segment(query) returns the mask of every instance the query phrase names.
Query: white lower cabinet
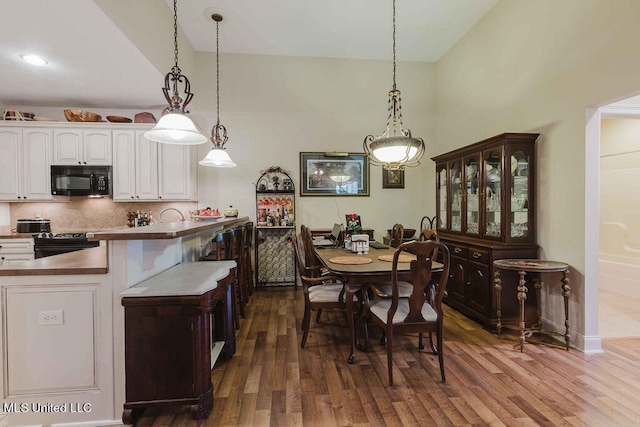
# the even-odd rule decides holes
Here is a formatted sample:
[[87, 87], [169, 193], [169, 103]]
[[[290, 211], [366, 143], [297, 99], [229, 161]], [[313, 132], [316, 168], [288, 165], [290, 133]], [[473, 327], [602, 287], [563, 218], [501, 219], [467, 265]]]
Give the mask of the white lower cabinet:
[[196, 199], [195, 190], [197, 186], [195, 182], [195, 169], [192, 164], [192, 146], [186, 146], [159, 144], [144, 138], [144, 131], [131, 131], [123, 130], [113, 132], [114, 147], [113, 160], [114, 164], [113, 177], [113, 201], [163, 200], [176, 201], [190, 201]]
[[5, 265], [9, 263], [33, 260], [34, 258], [34, 242], [33, 238], [18, 238], [16, 239], [0, 239], [0, 265]]
[[[3, 338], [0, 349], [4, 362], [0, 368], [0, 381], [4, 387], [2, 411], [7, 412], [4, 422], [9, 426], [63, 426], [78, 425], [91, 426], [116, 424], [116, 415], [121, 410], [114, 407], [114, 360], [112, 325], [113, 298], [110, 280], [106, 274], [71, 275], [0, 276], [1, 310], [0, 327]], [[64, 409], [58, 411], [46, 410], [54, 405]]]
[[50, 172], [52, 145], [52, 130], [47, 128], [35, 129], [24, 129], [20, 127], [2, 127], [0, 131], [0, 156], [2, 163], [0, 170], [0, 201], [35, 201], [52, 200], [50, 178]]

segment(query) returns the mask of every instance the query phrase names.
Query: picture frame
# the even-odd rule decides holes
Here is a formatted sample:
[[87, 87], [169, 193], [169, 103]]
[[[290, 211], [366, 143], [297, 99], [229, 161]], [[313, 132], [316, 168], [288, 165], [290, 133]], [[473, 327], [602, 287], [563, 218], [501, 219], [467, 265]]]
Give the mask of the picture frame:
[[300, 152], [300, 196], [370, 196], [370, 191], [369, 178], [370, 180], [369, 160], [365, 153], [341, 153]]
[[392, 170], [382, 169], [382, 188], [399, 189], [403, 189], [405, 186], [405, 180], [404, 175], [405, 171], [400, 169]]

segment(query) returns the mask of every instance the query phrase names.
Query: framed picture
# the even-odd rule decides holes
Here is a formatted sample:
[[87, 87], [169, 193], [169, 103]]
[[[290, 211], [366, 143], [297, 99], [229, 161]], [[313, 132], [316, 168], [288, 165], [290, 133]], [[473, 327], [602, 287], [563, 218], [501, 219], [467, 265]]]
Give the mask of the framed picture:
[[300, 159], [300, 196], [369, 196], [369, 164], [368, 157], [363, 153], [324, 153], [300, 152]]
[[405, 185], [404, 184], [404, 170], [391, 170], [383, 169], [382, 172], [383, 183], [382, 184], [382, 188], [398, 188], [403, 189]]

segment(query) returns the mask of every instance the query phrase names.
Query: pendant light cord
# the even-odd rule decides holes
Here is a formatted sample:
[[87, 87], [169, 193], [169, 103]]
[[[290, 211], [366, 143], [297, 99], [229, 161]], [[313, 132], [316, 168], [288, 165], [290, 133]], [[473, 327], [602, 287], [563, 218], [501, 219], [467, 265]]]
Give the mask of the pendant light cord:
[[220, 92], [219, 75], [219, 21], [216, 21], [216, 77], [217, 109], [217, 124], [221, 123], [220, 122], [219, 117]]
[[396, 88], [396, 2], [397, 1], [393, 0], [393, 53], [393, 89], [395, 92]]
[[181, 71], [178, 65], [178, 43], [177, 38], [178, 34], [177, 11], [177, 0], [174, 0], [174, 66], [171, 72], [175, 75], [181, 74]]

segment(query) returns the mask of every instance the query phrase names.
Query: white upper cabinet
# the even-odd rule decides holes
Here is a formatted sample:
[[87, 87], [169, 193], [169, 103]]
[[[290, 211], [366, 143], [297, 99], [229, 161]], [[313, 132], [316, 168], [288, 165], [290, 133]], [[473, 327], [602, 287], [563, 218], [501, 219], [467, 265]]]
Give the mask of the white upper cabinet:
[[159, 144], [159, 198], [166, 200], [193, 200], [197, 199], [197, 179], [196, 177], [197, 169], [192, 167], [194, 146], [186, 146], [166, 144]]
[[195, 162], [195, 146], [185, 146], [160, 144], [145, 138], [144, 134], [149, 126], [116, 124], [112, 125], [67, 123], [47, 124], [41, 122], [0, 123], [0, 157], [2, 161], [0, 169], [0, 202], [9, 201], [55, 200], [51, 193], [51, 165], [112, 165], [113, 201], [197, 201], [197, 168]]
[[135, 164], [135, 177], [137, 193], [135, 199], [144, 200], [157, 200], [159, 195], [158, 190], [158, 142], [148, 140], [144, 136], [144, 131], [136, 131]]
[[114, 148], [113, 194], [113, 201], [138, 201], [143, 200], [150, 201], [158, 199], [157, 143], [143, 138], [144, 131], [133, 131], [123, 130], [113, 132]]
[[54, 129], [54, 155], [53, 164], [60, 165], [112, 165], [112, 137], [110, 129], [83, 129], [65, 128], [65, 129]]
[[192, 147], [175, 145], [159, 144], [144, 137], [144, 131], [113, 131], [113, 201], [188, 201], [196, 199], [195, 190], [197, 188], [195, 175], [197, 171], [193, 165]]
[[0, 156], [2, 163], [0, 170], [0, 201], [33, 201], [52, 200], [50, 181], [50, 172], [53, 132], [47, 128], [24, 129], [20, 127], [1, 127], [0, 132]]
[[136, 196], [135, 175], [135, 145], [135, 131], [131, 130], [119, 130], [113, 132], [113, 171], [112, 175], [113, 191], [113, 200], [134, 201]]

